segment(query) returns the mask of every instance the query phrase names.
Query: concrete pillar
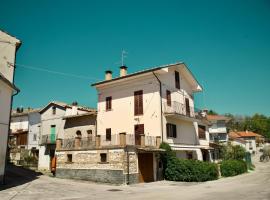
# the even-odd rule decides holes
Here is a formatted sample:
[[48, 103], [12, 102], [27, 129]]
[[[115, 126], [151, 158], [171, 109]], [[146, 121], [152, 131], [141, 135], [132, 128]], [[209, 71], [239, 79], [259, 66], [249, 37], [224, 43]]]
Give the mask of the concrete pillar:
[[119, 134], [120, 136], [120, 146], [126, 146], [126, 133], [121, 133]]
[[145, 147], [145, 135], [144, 134], [140, 134], [140, 145], [141, 147]]
[[56, 141], [56, 150], [60, 150], [62, 147], [62, 139], [61, 138], [57, 138]]
[[156, 147], [159, 148], [161, 143], [161, 136], [157, 136], [156, 139]]
[[75, 147], [76, 149], [81, 147], [81, 137], [76, 137], [75, 140]]
[[100, 147], [101, 140], [100, 135], [96, 135], [96, 139], [95, 143], [96, 147]]

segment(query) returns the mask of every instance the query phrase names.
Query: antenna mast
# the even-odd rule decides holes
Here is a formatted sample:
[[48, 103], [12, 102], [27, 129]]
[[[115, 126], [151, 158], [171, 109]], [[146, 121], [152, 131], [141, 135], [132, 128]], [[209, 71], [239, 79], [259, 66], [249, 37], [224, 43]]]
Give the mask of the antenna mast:
[[126, 58], [127, 52], [124, 50], [122, 50], [121, 57], [121, 63], [122, 65], [120, 66], [124, 66], [124, 59]]

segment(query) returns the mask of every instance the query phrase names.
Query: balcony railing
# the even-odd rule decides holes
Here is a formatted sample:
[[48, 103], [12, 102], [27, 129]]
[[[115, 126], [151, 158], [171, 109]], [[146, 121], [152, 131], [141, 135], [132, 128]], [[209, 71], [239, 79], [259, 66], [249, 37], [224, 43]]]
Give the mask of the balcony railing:
[[128, 134], [120, 135], [122, 134], [114, 134], [109, 138], [105, 136], [107, 135], [100, 135], [93, 138], [85, 137], [80, 137], [64, 139], [57, 139], [56, 146], [57, 149], [65, 150], [80, 149], [90, 149], [106, 147], [111, 147], [124, 146], [128, 145], [140, 147], [159, 147], [160, 141], [160, 137], [142, 135]]
[[48, 144], [55, 144], [56, 140], [55, 135], [47, 134], [49, 135], [41, 135], [40, 142], [41, 145]]
[[189, 117], [195, 117], [194, 107], [188, 106], [187, 105], [176, 101], [172, 101], [170, 105], [168, 105], [166, 101], [164, 104], [164, 113], [171, 114], [177, 114]]

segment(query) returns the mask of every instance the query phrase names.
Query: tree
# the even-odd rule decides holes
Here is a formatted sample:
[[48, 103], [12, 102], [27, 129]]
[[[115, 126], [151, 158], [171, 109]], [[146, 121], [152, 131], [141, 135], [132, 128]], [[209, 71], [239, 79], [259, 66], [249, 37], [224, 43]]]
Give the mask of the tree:
[[208, 115], [218, 115], [218, 113], [213, 110], [210, 109], [208, 112]]

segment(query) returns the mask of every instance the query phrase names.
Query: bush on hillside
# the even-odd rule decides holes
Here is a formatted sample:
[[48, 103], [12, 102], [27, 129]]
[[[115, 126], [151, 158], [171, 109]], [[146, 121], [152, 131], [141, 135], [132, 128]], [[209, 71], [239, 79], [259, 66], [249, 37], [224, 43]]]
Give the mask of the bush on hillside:
[[195, 160], [191, 160], [179, 159], [175, 157], [169, 157], [167, 167], [165, 171], [165, 178], [166, 180], [175, 181], [196, 182], [202, 182], [207, 181], [214, 180], [218, 179], [218, 169], [217, 164]]
[[221, 176], [226, 177], [235, 176], [247, 172], [247, 165], [245, 161], [241, 160], [226, 160], [222, 161], [220, 166]]

